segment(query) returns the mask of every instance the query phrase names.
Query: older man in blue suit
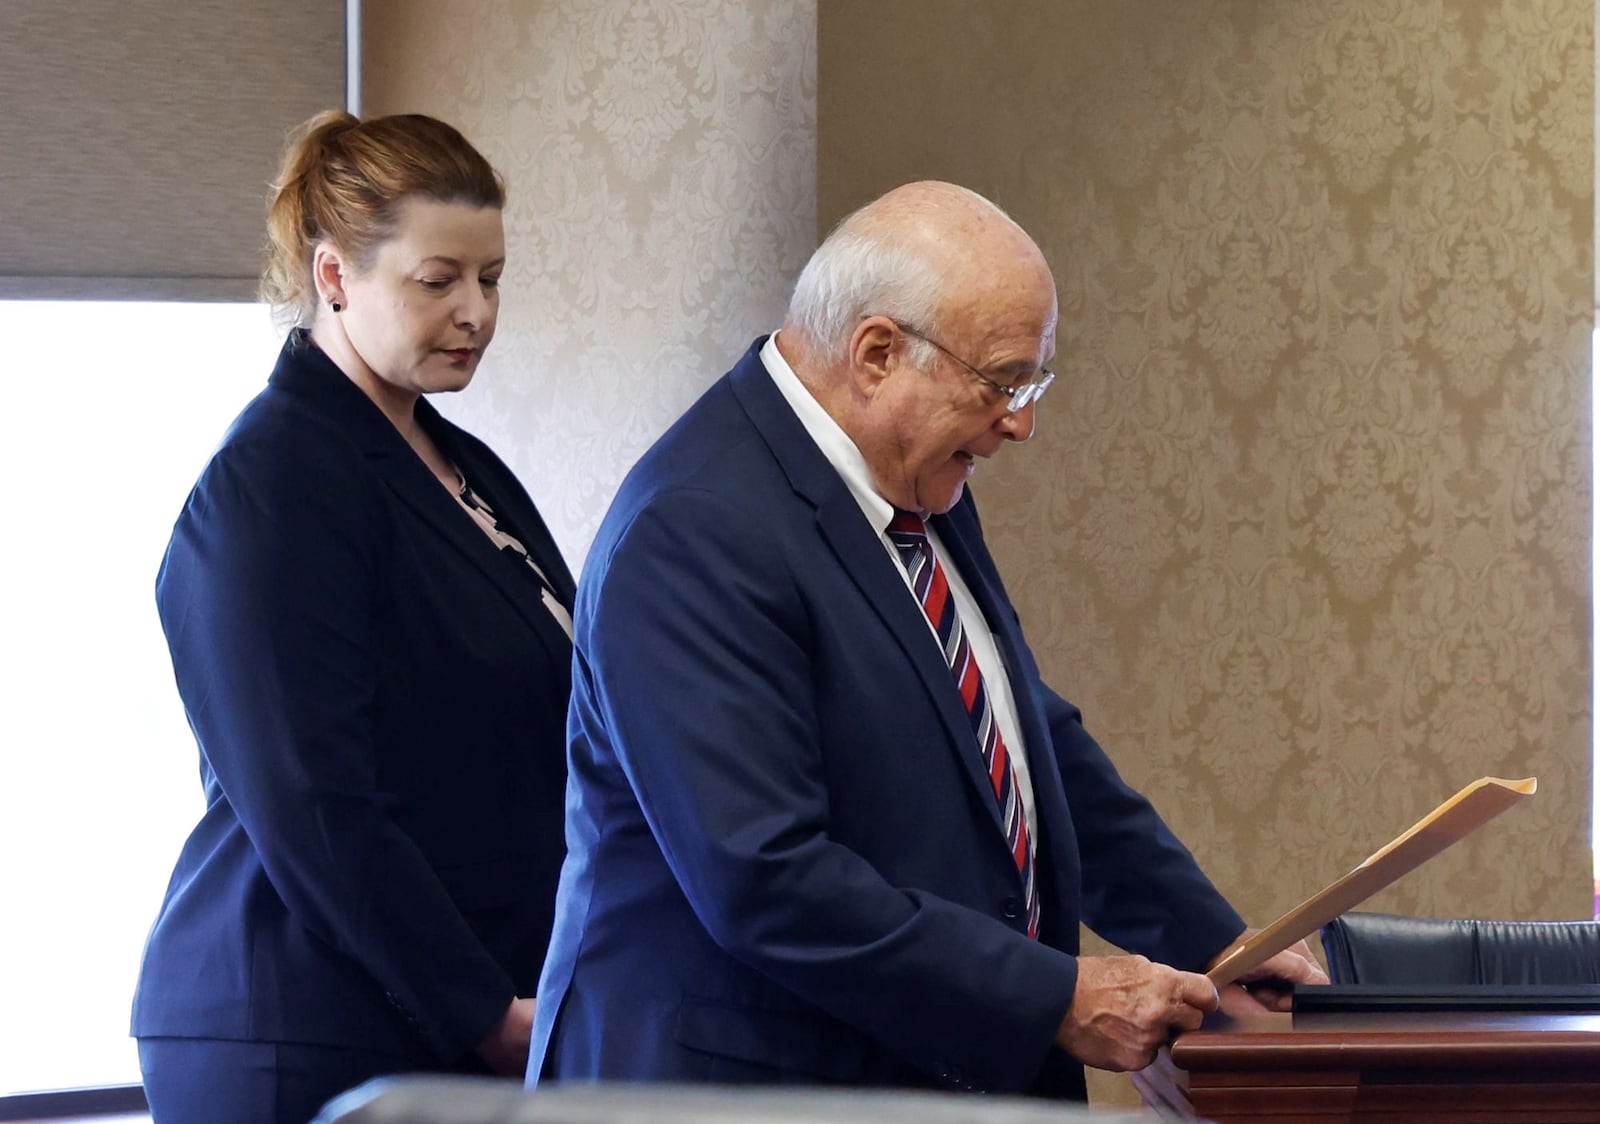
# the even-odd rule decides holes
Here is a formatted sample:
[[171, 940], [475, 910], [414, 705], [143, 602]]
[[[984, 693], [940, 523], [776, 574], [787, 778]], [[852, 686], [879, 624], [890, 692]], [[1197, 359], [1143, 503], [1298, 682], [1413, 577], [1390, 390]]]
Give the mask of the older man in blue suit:
[[[1148, 803], [1124, 783], [1069, 704], [1044, 685], [984, 540], [966, 482], [981, 462], [1031, 435], [1054, 348], [1058, 304], [1052, 274], [1034, 241], [987, 200], [951, 184], [919, 183], [899, 188], [845, 219], [806, 265], [781, 332], [760, 341], [638, 462], [604, 521], [580, 583], [569, 751], [568, 844], [555, 931], [539, 991], [529, 1078], [912, 1085], [1082, 1097], [1084, 1064], [1124, 1070], [1147, 1064], [1173, 1028], [1194, 1027], [1219, 998], [1201, 970], [1246, 928]], [[1079, 921], [1140, 956], [1078, 957]], [[1292, 980], [1319, 976], [1299, 952], [1278, 956], [1266, 971]]]

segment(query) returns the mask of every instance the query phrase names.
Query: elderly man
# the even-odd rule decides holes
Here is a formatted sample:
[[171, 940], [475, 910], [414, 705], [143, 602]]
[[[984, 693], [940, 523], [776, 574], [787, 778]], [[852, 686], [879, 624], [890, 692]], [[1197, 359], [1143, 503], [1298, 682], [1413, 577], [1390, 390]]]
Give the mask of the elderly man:
[[[1049, 385], [1058, 307], [1052, 274], [1033, 240], [987, 200], [954, 185], [918, 182], [893, 191], [844, 220], [805, 266], [781, 332], [758, 342], [640, 461], [621, 488], [591, 550], [577, 601], [566, 859], [552, 944], [540, 986], [529, 1078], [838, 1083], [1084, 1095], [1082, 1064], [1125, 1070], [1146, 1064], [1174, 1027], [1194, 1027], [1219, 999], [1203, 970], [1245, 927], [1146, 801], [1125, 785], [1070, 705], [1044, 685], [987, 548], [966, 483], [981, 461], [1032, 434], [1038, 397]], [[1077, 957], [1080, 920], [1138, 956]], [[1317, 978], [1314, 963], [1284, 953], [1268, 969], [1291, 980]]]

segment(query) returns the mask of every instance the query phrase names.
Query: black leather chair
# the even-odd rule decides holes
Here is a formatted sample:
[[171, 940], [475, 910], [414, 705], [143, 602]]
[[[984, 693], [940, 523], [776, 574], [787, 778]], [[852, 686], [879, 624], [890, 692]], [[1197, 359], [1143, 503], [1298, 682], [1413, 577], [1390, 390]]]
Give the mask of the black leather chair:
[[1321, 932], [1331, 980], [1336, 984], [1411, 986], [1506, 985], [1600, 985], [1600, 921], [1509, 921], [1453, 920], [1353, 912], [1329, 922]]

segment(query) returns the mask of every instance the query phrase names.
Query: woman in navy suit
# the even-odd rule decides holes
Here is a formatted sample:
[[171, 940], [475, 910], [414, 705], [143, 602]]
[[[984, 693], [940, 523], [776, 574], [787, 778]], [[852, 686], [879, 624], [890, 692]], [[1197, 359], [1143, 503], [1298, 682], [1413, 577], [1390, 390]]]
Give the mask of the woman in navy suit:
[[503, 182], [455, 129], [425, 116], [358, 119], [335, 111], [311, 119], [292, 138], [269, 212], [271, 252], [263, 293], [296, 321], [266, 388], [236, 419], [181, 511], [157, 581], [157, 601], [181, 696], [198, 743], [206, 809], [183, 849], [147, 944], [132, 1016], [148, 1096], [156, 1122], [306, 1121], [327, 1098], [374, 1075], [419, 1070], [522, 1073], [563, 850], [564, 720], [570, 685], [571, 576], [533, 503], [507, 467], [480, 441], [440, 417], [424, 396], [466, 387], [495, 331], [504, 258]]

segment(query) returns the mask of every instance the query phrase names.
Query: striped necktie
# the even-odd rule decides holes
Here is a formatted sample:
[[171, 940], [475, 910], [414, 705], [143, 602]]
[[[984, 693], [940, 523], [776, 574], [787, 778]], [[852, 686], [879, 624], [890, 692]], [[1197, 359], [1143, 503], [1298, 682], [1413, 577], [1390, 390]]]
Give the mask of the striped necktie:
[[1037, 939], [1040, 915], [1032, 849], [1025, 817], [1010, 758], [979, 669], [964, 632], [944, 570], [932, 548], [924, 521], [911, 513], [898, 511], [888, 527], [888, 535], [910, 577], [912, 590], [935, 631], [967, 711], [1000, 812], [1006, 842], [1023, 883], [1026, 899], [1028, 936]]

